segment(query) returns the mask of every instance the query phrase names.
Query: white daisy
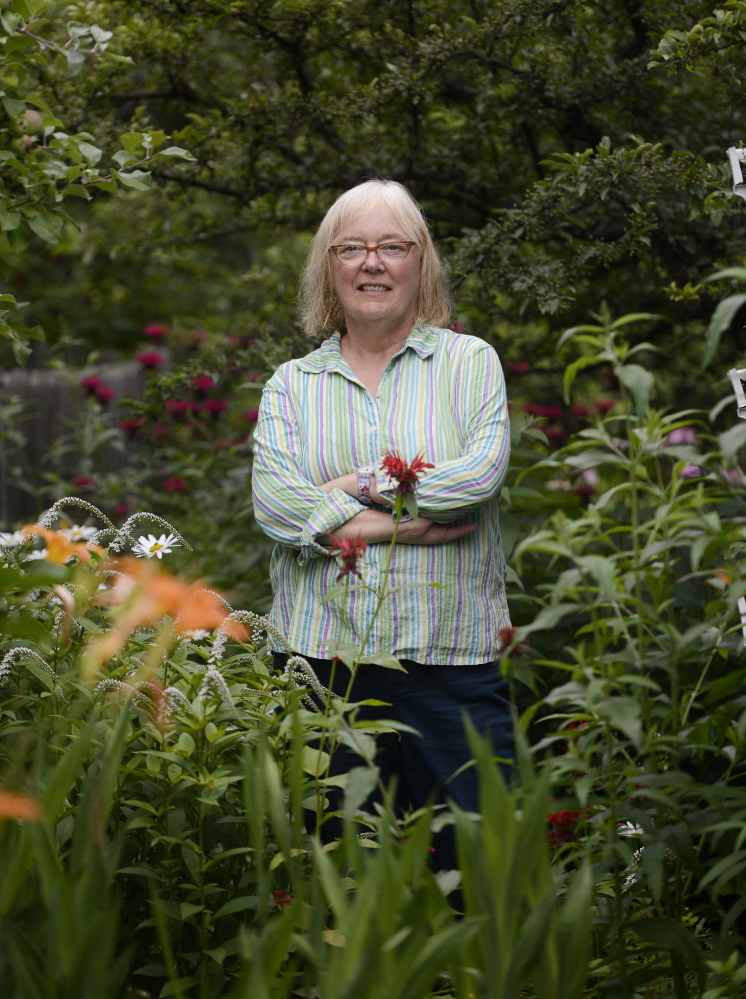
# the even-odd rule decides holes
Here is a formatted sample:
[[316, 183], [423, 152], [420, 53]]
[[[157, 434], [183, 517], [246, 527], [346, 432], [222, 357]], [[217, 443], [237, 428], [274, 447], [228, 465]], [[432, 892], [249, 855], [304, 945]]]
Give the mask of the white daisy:
[[24, 557], [26, 561], [35, 560], [46, 559], [48, 555], [47, 549], [45, 547], [44, 549], [36, 550], [32, 551]]
[[151, 534], [147, 538], [143, 536], [139, 537], [138, 541], [133, 547], [133, 553], [141, 557], [150, 558], [156, 555], [160, 560], [164, 554], [170, 553], [173, 547], [179, 546], [176, 536], [172, 534], [167, 535], [163, 534], [158, 538]]
[[0, 543], [7, 548], [14, 548], [24, 543], [27, 539], [19, 530], [12, 533], [0, 532]]
[[196, 629], [194, 630], [182, 632], [183, 637], [194, 641], [198, 641], [206, 638], [210, 636], [211, 632], [205, 629]]
[[73, 527], [58, 531], [71, 542], [83, 542], [91, 540], [98, 532], [97, 528], [89, 526], [81, 526], [75, 525]]

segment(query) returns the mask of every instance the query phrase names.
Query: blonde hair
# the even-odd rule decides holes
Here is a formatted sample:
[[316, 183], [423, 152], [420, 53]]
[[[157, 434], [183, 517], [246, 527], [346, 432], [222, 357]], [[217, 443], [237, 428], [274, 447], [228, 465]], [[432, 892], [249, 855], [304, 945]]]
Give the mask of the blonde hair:
[[344, 316], [333, 287], [329, 248], [352, 219], [363, 217], [379, 210], [388, 212], [406, 237], [416, 242], [420, 250], [420, 282], [418, 306], [418, 321], [444, 327], [449, 320], [451, 308], [444, 269], [421, 208], [407, 189], [394, 180], [369, 180], [343, 193], [326, 213], [312, 242], [301, 279], [299, 301], [303, 328], [307, 336], [330, 333], [344, 326]]

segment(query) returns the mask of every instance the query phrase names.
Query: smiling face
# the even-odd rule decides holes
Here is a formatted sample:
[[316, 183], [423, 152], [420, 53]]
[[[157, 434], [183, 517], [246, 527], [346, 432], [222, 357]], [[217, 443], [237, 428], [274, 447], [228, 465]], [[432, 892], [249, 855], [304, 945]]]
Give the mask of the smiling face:
[[[340, 302], [348, 327], [373, 322], [391, 329], [399, 326], [412, 328], [417, 320], [420, 282], [420, 249], [415, 245], [404, 260], [395, 263], [382, 261], [377, 253], [371, 252], [359, 263], [351, 264], [339, 260], [335, 254], [330, 252], [330, 260], [334, 290]], [[339, 234], [333, 243], [373, 246], [386, 242], [409, 240], [413, 238], [402, 231], [387, 212], [375, 212], [353, 219]]]

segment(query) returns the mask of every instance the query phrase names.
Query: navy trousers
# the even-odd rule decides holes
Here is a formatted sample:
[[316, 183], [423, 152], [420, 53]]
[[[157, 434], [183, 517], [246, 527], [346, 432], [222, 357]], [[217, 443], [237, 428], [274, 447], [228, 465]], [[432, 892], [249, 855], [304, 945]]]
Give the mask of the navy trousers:
[[[399, 812], [449, 800], [470, 811], [478, 811], [478, 781], [474, 766], [455, 774], [471, 757], [462, 719], [466, 713], [478, 731], [488, 736], [495, 756], [507, 762], [501, 765], [506, 781], [510, 781], [515, 750], [508, 682], [500, 677], [498, 663], [454, 666], [424, 665], [408, 660], [400, 660], [407, 673], [368, 664], [360, 665], [349, 697], [353, 703], [374, 698], [391, 706], [364, 706], [359, 709], [358, 720], [393, 719], [412, 727], [417, 733], [387, 733], [377, 736], [377, 763], [384, 786], [397, 776], [396, 806]], [[454, 869], [457, 865], [452, 826], [434, 835], [433, 865], [437, 869]], [[363, 763], [359, 756], [341, 744], [334, 752], [330, 773], [337, 776]], [[329, 687], [332, 670], [332, 661], [305, 657], [325, 687]], [[338, 661], [334, 673], [333, 691], [343, 697], [351, 676], [346, 666]], [[322, 839], [328, 842], [341, 836], [341, 820], [332, 818], [322, 826]], [[335, 789], [328, 793], [331, 811], [341, 809], [343, 791]], [[287, 655], [274, 653], [275, 667], [284, 669]], [[375, 791], [368, 801], [378, 798]]]

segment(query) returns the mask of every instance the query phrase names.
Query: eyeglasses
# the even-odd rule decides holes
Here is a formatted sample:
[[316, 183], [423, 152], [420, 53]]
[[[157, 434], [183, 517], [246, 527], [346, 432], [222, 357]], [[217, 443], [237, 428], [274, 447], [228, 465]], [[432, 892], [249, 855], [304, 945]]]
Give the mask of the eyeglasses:
[[375, 246], [367, 246], [356, 244], [331, 245], [330, 249], [341, 262], [352, 264], [360, 264], [367, 256], [369, 252], [376, 252], [381, 261], [394, 263], [406, 259], [412, 247], [418, 245], [415, 241], [384, 242]]

